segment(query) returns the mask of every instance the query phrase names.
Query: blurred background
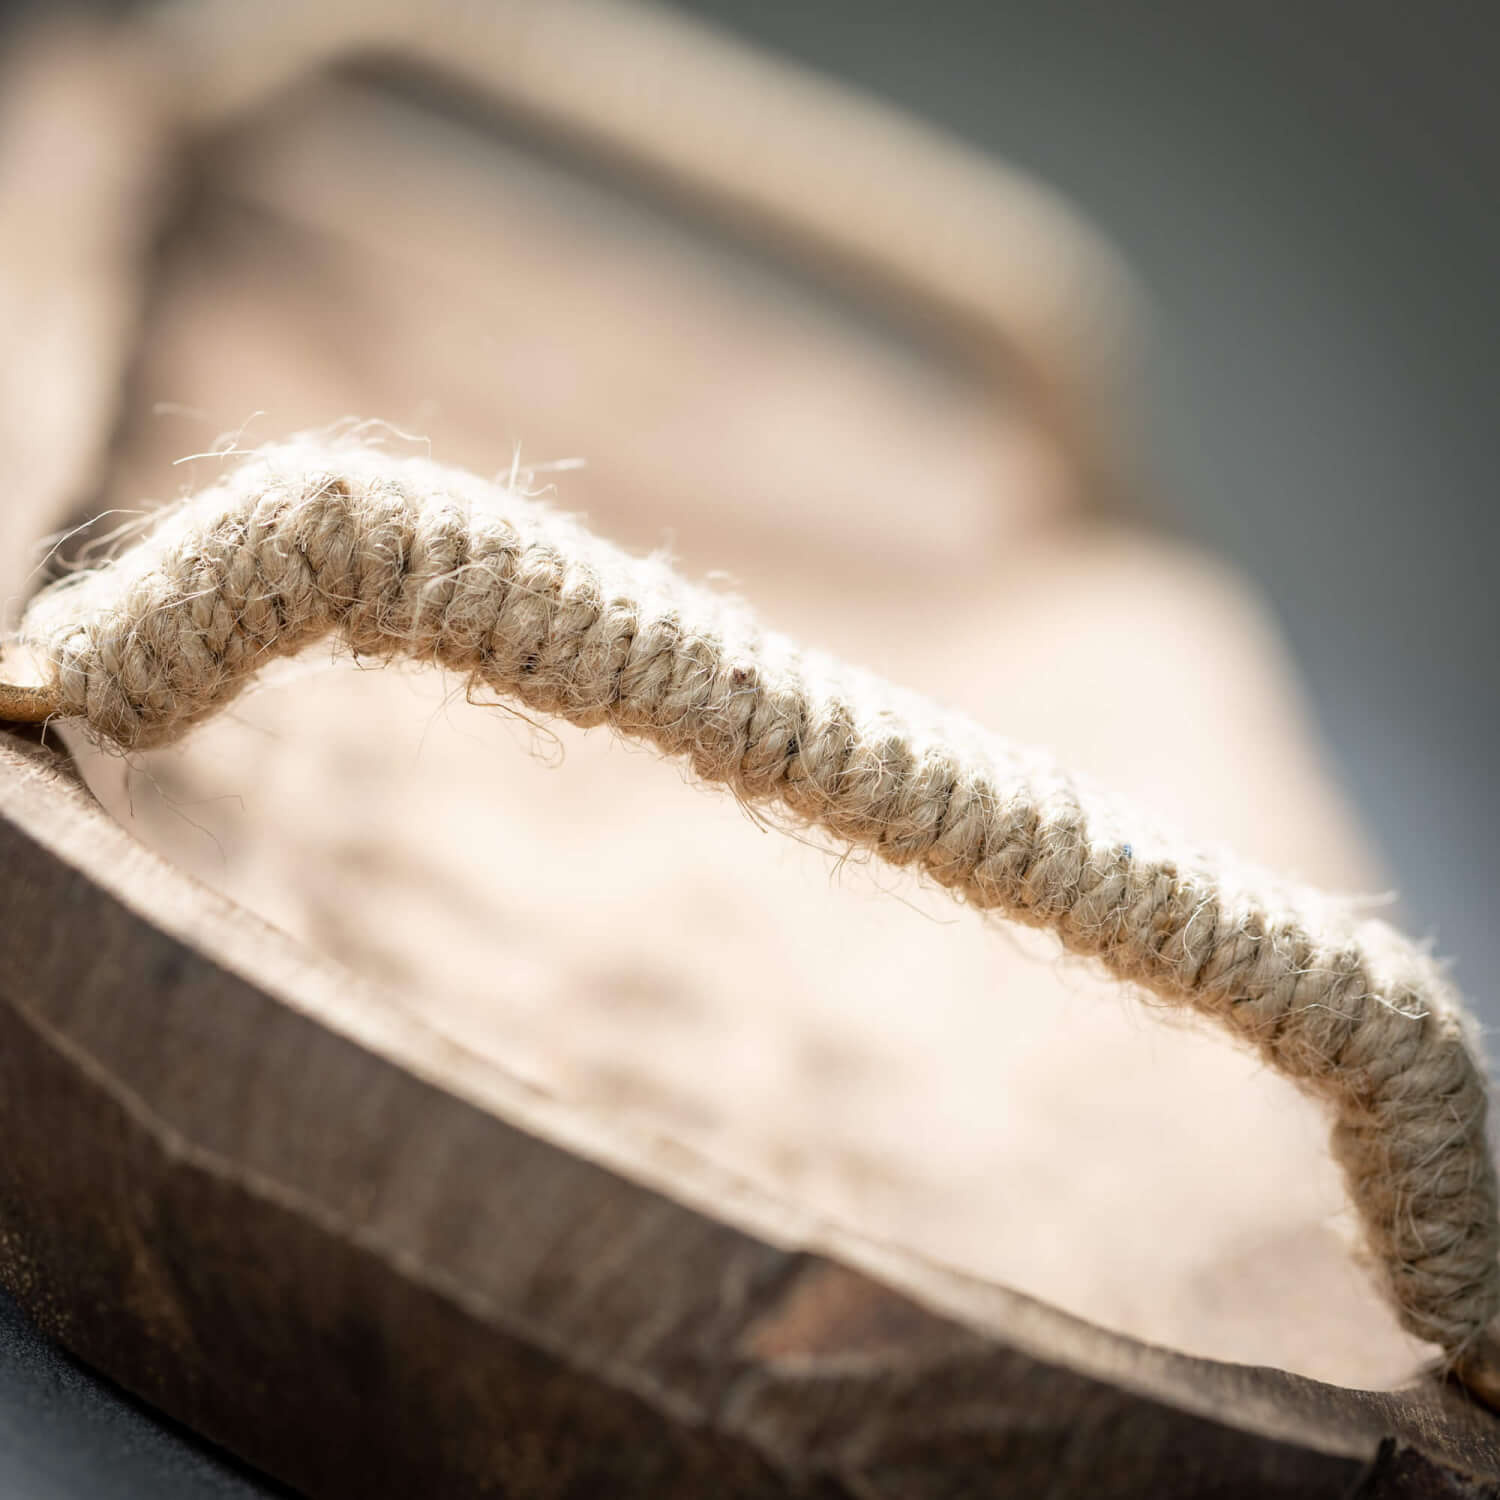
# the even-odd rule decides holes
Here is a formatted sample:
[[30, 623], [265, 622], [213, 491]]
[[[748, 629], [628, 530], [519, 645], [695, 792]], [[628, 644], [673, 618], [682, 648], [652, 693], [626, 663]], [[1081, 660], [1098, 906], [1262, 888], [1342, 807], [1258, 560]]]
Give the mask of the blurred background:
[[932, 119], [1063, 191], [1117, 247], [1148, 295], [1143, 402], [1153, 499], [1173, 525], [1207, 541], [1251, 575], [1273, 604], [1340, 772], [1383, 847], [1413, 925], [1432, 934], [1485, 1022], [1500, 1026], [1500, 935], [1487, 898], [1499, 874], [1492, 742], [1500, 709], [1500, 588], [1497, 583], [1500, 345], [1500, 98], [1493, 87], [1500, 23], [1486, 6], [1313, 0], [1292, 6], [1170, 0], [1156, 5], [1079, 0], [1059, 5], [943, 1], [920, 13], [894, 4], [702, 1], [689, 8]]
[[[1133, 283], [1132, 352], [1114, 421], [1135, 432], [1129, 493], [1109, 503], [1210, 549], [1250, 582], [1289, 649], [1304, 711], [1400, 899], [1403, 923], [1434, 938], [1484, 1022], [1500, 1025], [1500, 942], [1488, 900], [1499, 872], [1490, 755], [1500, 689], [1500, 593], [1492, 580], [1497, 529], [1491, 492], [1500, 460], [1500, 425], [1495, 421], [1500, 249], [1500, 105], [1493, 90], [1497, 27], [1484, 8], [1442, 1], [1421, 7], [1322, 0], [1297, 5], [937, 0], [919, 11], [878, 0], [700, 0], [681, 9], [920, 118], [1055, 189], [1112, 245]], [[232, 1494], [252, 1483], [71, 1366], [10, 1318], [0, 1353], [0, 1474], [18, 1495]], [[932, 417], [912, 441], [948, 445], [947, 469], [929, 453], [921, 466], [895, 444], [878, 464], [952, 476], [955, 490], [996, 463]], [[1004, 470], [1014, 490], [1032, 495], [1052, 482], [1032, 458]], [[968, 399], [927, 382], [910, 409], [930, 413]], [[1186, 604], [1151, 629], [1192, 638], [1200, 619]], [[257, 364], [246, 354], [245, 392], [229, 385], [228, 408], [248, 416]], [[672, 516], [664, 501], [630, 540], [648, 544]], [[1224, 654], [1226, 727], [1242, 661]], [[194, 437], [180, 428], [154, 440], [186, 452]], [[958, 500], [947, 522], [956, 537], [973, 518]], [[688, 530], [681, 549], [690, 560], [713, 561]], [[755, 581], [754, 547], [747, 543], [739, 575]], [[562, 432], [540, 451], [568, 457]], [[148, 461], [126, 445], [124, 473]], [[13, 6], [0, 45], [26, 16]], [[1000, 727], [1030, 739], [1025, 722]]]

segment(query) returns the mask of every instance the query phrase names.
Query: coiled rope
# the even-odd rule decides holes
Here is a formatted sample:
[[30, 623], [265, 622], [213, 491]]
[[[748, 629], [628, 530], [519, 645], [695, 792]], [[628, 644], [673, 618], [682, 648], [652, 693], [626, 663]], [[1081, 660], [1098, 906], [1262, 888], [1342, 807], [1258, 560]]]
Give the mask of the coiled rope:
[[912, 865], [972, 906], [1055, 932], [1065, 946], [1167, 1001], [1209, 1016], [1332, 1109], [1332, 1142], [1384, 1290], [1408, 1331], [1443, 1348], [1450, 1365], [1493, 1401], [1495, 1361], [1486, 1331], [1500, 1309], [1500, 1254], [1496, 1178], [1486, 1138], [1486, 1084], [1460, 1003], [1431, 959], [1381, 921], [1357, 920], [1337, 902], [1245, 876], [1133, 826], [1055, 766], [915, 697], [765, 631], [734, 601], [682, 581], [660, 560], [633, 558], [535, 501], [434, 463], [341, 444], [302, 441], [258, 453], [100, 569], [63, 580], [32, 601], [21, 632], [43, 666], [39, 688], [0, 688], [0, 717], [82, 719], [98, 737], [126, 750], [168, 742], [229, 701], [263, 664], [334, 632], [360, 657], [429, 661], [530, 709], [647, 741], [748, 803], [774, 807], [898, 865]]

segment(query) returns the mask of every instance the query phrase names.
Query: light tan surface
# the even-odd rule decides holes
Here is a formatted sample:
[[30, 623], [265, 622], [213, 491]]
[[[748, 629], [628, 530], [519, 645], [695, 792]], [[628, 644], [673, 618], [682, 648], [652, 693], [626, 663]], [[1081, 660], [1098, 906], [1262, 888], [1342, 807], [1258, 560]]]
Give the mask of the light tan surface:
[[115, 404], [139, 313], [142, 265], [162, 186], [162, 129], [148, 75], [130, 49], [117, 41], [105, 48], [94, 32], [60, 26], [26, 35], [0, 55], [0, 349], [0, 453], [5, 455], [7, 495], [0, 503], [0, 628], [12, 628], [36, 579], [37, 543], [82, 502], [105, 458]]
[[[280, 675], [180, 751], [92, 765], [95, 786], [147, 841], [293, 932], [406, 993], [437, 1027], [562, 1092], [609, 1105], [850, 1222], [1120, 1329], [1197, 1353], [1274, 1363], [1355, 1385], [1408, 1374], [1417, 1356], [1347, 1259], [1338, 1187], [1314, 1109], [1221, 1042], [1158, 1021], [1039, 942], [987, 924], [897, 876], [768, 834], [643, 751], [464, 704], [430, 675], [362, 672], [314, 659]], [[487, 200], [459, 156], [343, 95], [255, 147], [170, 269], [114, 503], [172, 495], [184, 477], [167, 464], [265, 407], [247, 441], [372, 412], [423, 431], [440, 458], [487, 470], [580, 455], [589, 467], [557, 476], [559, 502], [628, 545], [671, 543], [687, 572], [725, 569], [770, 624], [944, 699], [1012, 738], [1038, 743], [1198, 837], [1332, 887], [1375, 884], [1312, 749], [1277, 646], [1232, 580], [1172, 545], [1077, 517], [1055, 456], [942, 368], [799, 295], [783, 298], [760, 270], [721, 257], [529, 168], [486, 161]]]

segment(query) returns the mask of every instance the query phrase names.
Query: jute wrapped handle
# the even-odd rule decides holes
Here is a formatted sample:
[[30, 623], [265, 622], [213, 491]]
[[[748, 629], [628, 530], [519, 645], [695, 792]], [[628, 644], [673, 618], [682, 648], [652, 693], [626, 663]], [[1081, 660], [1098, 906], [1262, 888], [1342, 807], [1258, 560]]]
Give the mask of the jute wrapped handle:
[[229, 701], [264, 663], [334, 632], [359, 656], [427, 660], [530, 709], [648, 741], [749, 803], [773, 807], [899, 865], [912, 865], [971, 905], [1054, 931], [1066, 947], [1166, 1000], [1212, 1017], [1333, 1110], [1333, 1145], [1385, 1291], [1407, 1330], [1442, 1347], [1449, 1364], [1492, 1402], [1499, 1386], [1489, 1329], [1500, 1307], [1496, 1177], [1485, 1135], [1486, 1086], [1460, 1003], [1428, 956], [1381, 922], [1356, 919], [1339, 903], [1265, 880], [1166, 843], [1078, 786], [1044, 756], [1021, 750], [913, 696], [762, 630], [735, 601], [683, 582], [661, 560], [632, 558], [535, 501], [433, 463], [346, 445], [302, 442], [263, 451], [181, 507], [109, 565], [54, 585], [27, 610], [22, 633], [44, 667], [40, 688], [0, 691], [0, 711], [17, 718], [73, 717], [124, 751], [170, 741]]

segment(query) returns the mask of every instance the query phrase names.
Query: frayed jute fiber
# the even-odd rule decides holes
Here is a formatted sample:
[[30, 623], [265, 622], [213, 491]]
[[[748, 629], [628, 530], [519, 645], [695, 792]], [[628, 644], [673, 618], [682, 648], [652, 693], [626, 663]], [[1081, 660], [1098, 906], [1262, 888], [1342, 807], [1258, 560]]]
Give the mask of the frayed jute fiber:
[[1256, 878], [1136, 827], [1053, 765], [921, 700], [760, 629], [737, 602], [681, 581], [662, 560], [632, 558], [534, 500], [431, 462], [343, 444], [300, 441], [254, 455], [102, 568], [65, 579], [32, 602], [21, 631], [43, 668], [42, 686], [0, 701], [15, 718], [81, 718], [99, 738], [125, 750], [167, 743], [226, 703], [268, 661], [335, 633], [358, 657], [428, 661], [467, 679], [469, 690], [649, 742], [742, 799], [921, 872], [972, 906], [1055, 932], [1065, 946], [1165, 1000], [1212, 1018], [1332, 1109], [1333, 1145], [1385, 1291], [1408, 1331], [1440, 1346], [1460, 1372], [1488, 1363], [1486, 1330], [1500, 1308], [1496, 1179], [1486, 1138], [1486, 1084], [1460, 1003], [1430, 958], [1383, 923], [1358, 919], [1346, 904]]

